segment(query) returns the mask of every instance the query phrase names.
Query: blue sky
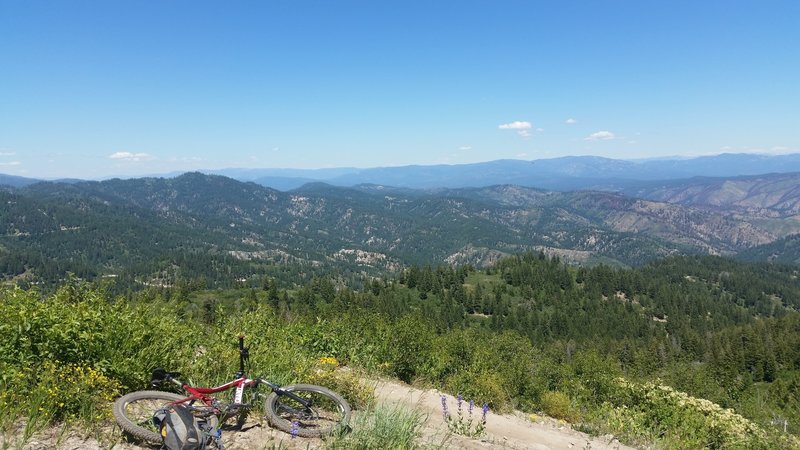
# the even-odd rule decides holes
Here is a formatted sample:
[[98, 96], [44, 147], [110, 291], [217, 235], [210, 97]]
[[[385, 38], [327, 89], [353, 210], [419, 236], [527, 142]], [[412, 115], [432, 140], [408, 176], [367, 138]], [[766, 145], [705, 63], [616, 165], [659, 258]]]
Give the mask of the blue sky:
[[530, 160], [570, 155], [597, 155], [624, 159], [731, 152], [800, 153], [800, 2], [794, 1], [457, 1], [288, 1], [273, 2], [0, 0], [0, 173], [36, 177], [81, 177], [133, 176], [185, 170], [239, 167], [302, 168], [391, 166], [413, 164], [457, 164], [511, 158]]

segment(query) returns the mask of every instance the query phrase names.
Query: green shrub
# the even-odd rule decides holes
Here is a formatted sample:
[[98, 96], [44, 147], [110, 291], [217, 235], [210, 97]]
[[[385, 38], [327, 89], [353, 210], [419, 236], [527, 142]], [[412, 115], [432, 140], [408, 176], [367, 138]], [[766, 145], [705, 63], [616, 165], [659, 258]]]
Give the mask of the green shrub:
[[478, 373], [463, 371], [449, 377], [446, 381], [445, 386], [447, 391], [460, 393], [466, 398], [474, 399], [479, 404], [488, 403], [493, 410], [502, 412], [510, 410], [512, 406], [511, 399], [503, 385], [500, 376], [496, 373], [486, 371]]
[[157, 366], [170, 367], [172, 363], [180, 363], [193, 348], [192, 342], [196, 336], [186, 332], [188, 326], [177, 321], [162, 304], [130, 306], [122, 302], [114, 303], [107, 301], [104, 293], [72, 279], [52, 296], [41, 299], [36, 291], [25, 291], [15, 288], [0, 291], [0, 365], [3, 369], [1, 402], [35, 421], [69, 420], [98, 421], [106, 419], [107, 402], [122, 391], [144, 387], [151, 370]]
[[420, 374], [429, 372], [430, 356], [435, 335], [433, 329], [426, 325], [425, 322], [414, 316], [406, 316], [399, 320], [394, 327], [389, 349], [388, 361], [391, 363], [391, 373], [403, 381], [410, 383]]
[[47, 361], [35, 370], [35, 377], [39, 379], [31, 388], [28, 395], [38, 398], [46, 412], [55, 419], [77, 419], [87, 422], [93, 422], [111, 418], [108, 404], [120, 394], [120, 383], [116, 380], [107, 376], [100, 371], [89, 366], [72, 363], [63, 364]]
[[723, 408], [708, 400], [696, 398], [659, 383], [633, 383], [618, 377], [614, 381], [617, 390], [601, 408], [604, 422], [612, 433], [622, 436], [633, 442], [660, 442], [668, 448], [740, 448], [744, 449], [773, 448], [797, 448], [800, 444], [793, 436], [769, 436], [764, 429], [731, 410]]
[[567, 395], [562, 392], [554, 391], [548, 391], [541, 396], [540, 405], [543, 412], [549, 416], [572, 423], [577, 421], [577, 415], [570, 399]]
[[359, 409], [366, 409], [373, 406], [375, 402], [375, 391], [374, 387], [364, 383], [358, 373], [351, 370], [339, 370], [335, 359], [327, 357], [319, 359], [317, 367], [304, 382], [315, 384], [327, 387], [335, 391], [345, 397], [352, 408]]

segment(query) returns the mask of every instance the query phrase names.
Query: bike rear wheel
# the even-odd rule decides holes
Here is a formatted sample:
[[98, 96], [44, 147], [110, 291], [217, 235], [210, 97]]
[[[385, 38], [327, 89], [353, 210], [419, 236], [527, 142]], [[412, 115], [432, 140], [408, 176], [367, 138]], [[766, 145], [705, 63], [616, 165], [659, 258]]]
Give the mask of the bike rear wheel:
[[162, 436], [153, 421], [154, 412], [167, 404], [187, 398], [177, 394], [160, 391], [137, 391], [124, 395], [116, 400], [113, 407], [113, 413], [116, 421], [123, 430], [138, 439], [154, 444], [162, 444]]
[[324, 387], [306, 384], [296, 384], [283, 387], [282, 390], [290, 392], [296, 396], [312, 403], [307, 407], [289, 395], [274, 392], [268, 396], [265, 406], [267, 419], [273, 426], [287, 433], [302, 437], [322, 437], [347, 428], [351, 412], [349, 404], [338, 394]]

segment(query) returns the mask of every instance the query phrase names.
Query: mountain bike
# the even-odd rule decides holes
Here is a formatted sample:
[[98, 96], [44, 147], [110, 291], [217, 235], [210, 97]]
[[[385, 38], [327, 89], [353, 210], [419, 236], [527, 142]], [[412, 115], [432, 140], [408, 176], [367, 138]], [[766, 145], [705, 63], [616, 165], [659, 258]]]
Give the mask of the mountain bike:
[[[339, 394], [324, 387], [308, 384], [291, 384], [283, 387], [259, 377], [252, 379], [245, 376], [245, 364], [250, 352], [244, 345], [244, 336], [239, 336], [239, 370], [232, 381], [212, 388], [194, 387], [179, 380], [180, 372], [169, 372], [161, 368], [155, 369], [152, 374], [151, 383], [154, 387], [166, 382], [170, 382], [182, 388], [187, 395], [155, 390], [136, 391], [125, 395], [116, 400], [113, 407], [113, 413], [118, 424], [124, 431], [137, 438], [155, 444], [161, 444], [162, 437], [153, 421], [154, 412], [167, 406], [182, 404], [188, 407], [195, 416], [213, 424], [212, 428], [217, 440], [220, 435], [215, 425], [235, 416], [243, 417], [255, 405], [243, 402], [245, 389], [252, 388], [249, 397], [253, 399], [266, 398], [264, 402], [264, 412], [269, 423], [275, 428], [299, 437], [321, 437], [347, 429], [351, 411], [349, 404]], [[233, 402], [227, 403], [222, 401], [213, 395], [234, 388]], [[256, 390], [262, 384], [272, 390], [269, 396]]]

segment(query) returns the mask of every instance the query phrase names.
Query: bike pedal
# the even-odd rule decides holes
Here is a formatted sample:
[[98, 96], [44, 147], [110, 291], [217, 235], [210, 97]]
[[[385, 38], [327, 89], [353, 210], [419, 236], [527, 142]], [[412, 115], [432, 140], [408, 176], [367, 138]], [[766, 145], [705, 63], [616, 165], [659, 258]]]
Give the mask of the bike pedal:
[[248, 404], [240, 403], [234, 403], [227, 406], [226, 411], [227, 414], [236, 413], [242, 411], [247, 410], [252, 408], [252, 405]]

